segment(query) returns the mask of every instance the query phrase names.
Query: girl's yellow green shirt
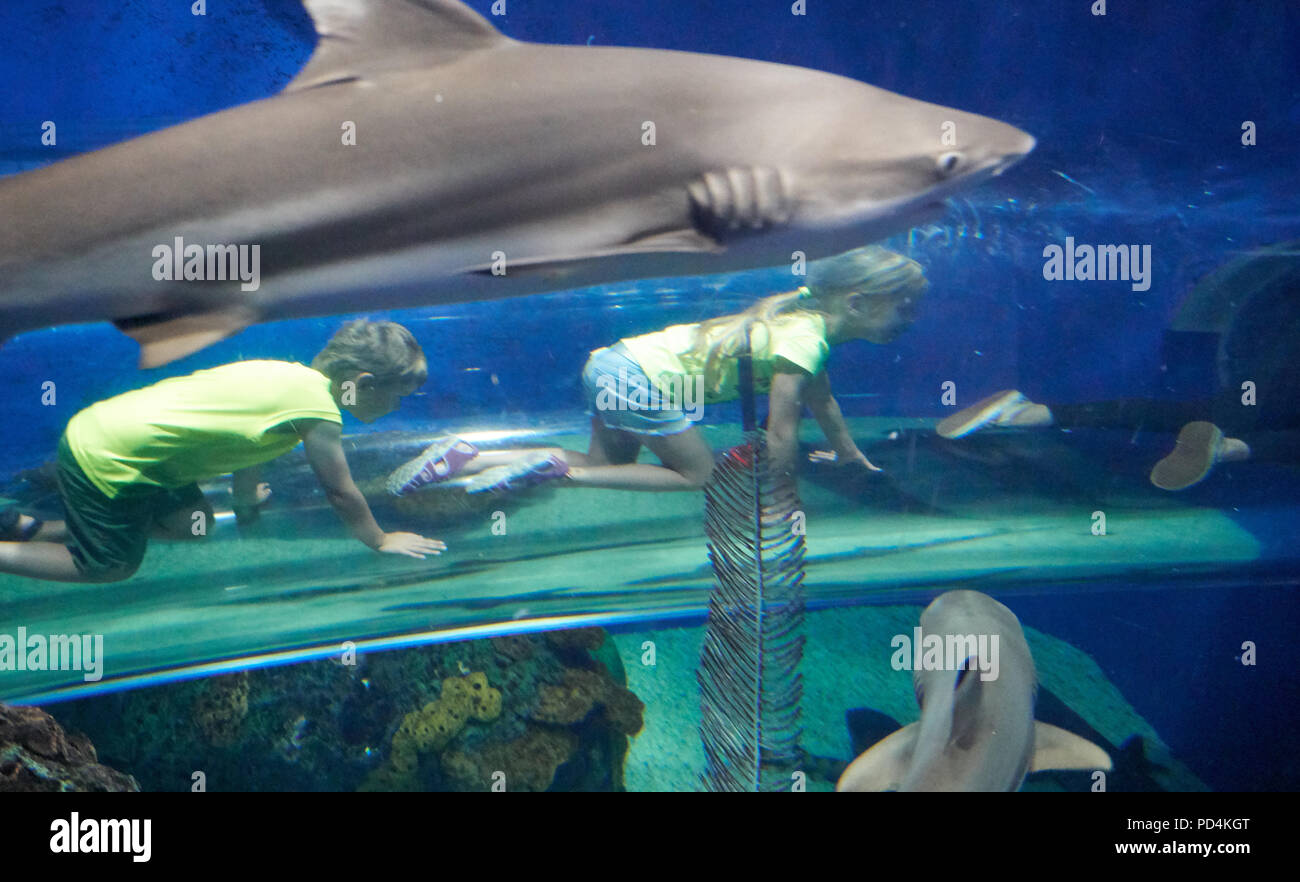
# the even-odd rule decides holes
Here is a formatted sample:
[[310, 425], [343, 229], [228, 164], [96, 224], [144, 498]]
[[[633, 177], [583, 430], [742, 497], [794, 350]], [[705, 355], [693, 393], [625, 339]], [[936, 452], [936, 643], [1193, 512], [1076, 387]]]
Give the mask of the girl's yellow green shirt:
[[[824, 316], [810, 311], [796, 311], [753, 326], [750, 337], [756, 392], [769, 392], [775, 359], [782, 358], [815, 375], [822, 369], [829, 354]], [[704, 358], [694, 352], [697, 324], [671, 326], [661, 331], [621, 340], [651, 381], [666, 394], [672, 388], [670, 378], [675, 375], [691, 377], [704, 374]], [[720, 360], [720, 389], [706, 388], [705, 403], [733, 400], [739, 396], [737, 358], [733, 356]]]

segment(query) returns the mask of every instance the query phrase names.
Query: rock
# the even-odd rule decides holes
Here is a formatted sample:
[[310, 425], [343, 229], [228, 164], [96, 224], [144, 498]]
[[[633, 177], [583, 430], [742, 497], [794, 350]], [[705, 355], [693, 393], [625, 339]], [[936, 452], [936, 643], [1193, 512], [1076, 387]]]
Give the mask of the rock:
[[535, 652], [533, 642], [527, 635], [506, 635], [490, 638], [491, 644], [496, 651], [507, 658], [511, 662], [525, 661], [532, 658]]
[[583, 722], [595, 707], [603, 707], [605, 720], [611, 729], [626, 735], [637, 734], [642, 726], [643, 703], [631, 692], [611, 678], [606, 672], [571, 668], [564, 671], [562, 684], [543, 686], [539, 691], [539, 699], [530, 716], [534, 721], [557, 725], [572, 725]]
[[464, 791], [489, 791], [498, 780], [509, 791], [542, 792], [550, 787], [557, 769], [570, 758], [580, 743], [577, 735], [566, 730], [531, 727], [522, 738], [503, 744], [494, 744], [472, 753], [459, 750], [448, 751], [442, 758], [442, 768], [446, 781], [454, 789]]
[[0, 792], [139, 792], [139, 786], [134, 778], [100, 764], [94, 747], [84, 735], [67, 733], [50, 715], [35, 707], [16, 707], [0, 704]]
[[580, 628], [545, 632], [544, 636], [547, 643], [562, 654], [585, 650], [594, 651], [601, 647], [605, 639], [605, 632], [603, 628], [597, 627]]

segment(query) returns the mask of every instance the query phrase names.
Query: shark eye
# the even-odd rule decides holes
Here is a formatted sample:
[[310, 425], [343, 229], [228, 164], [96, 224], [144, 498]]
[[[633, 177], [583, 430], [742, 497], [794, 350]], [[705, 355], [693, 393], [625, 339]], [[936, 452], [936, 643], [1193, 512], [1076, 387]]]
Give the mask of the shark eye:
[[939, 173], [942, 177], [949, 177], [958, 171], [964, 164], [965, 158], [962, 153], [955, 151], [950, 151], [939, 155], [936, 161], [936, 166]]

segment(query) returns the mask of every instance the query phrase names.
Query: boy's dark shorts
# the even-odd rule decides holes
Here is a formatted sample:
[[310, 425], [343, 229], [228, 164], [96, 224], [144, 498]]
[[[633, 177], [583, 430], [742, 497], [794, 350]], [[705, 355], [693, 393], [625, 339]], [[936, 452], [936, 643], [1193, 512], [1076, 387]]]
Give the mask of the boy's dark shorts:
[[66, 511], [67, 545], [77, 568], [83, 575], [125, 577], [136, 571], [143, 559], [155, 519], [183, 509], [203, 510], [207, 505], [197, 484], [174, 489], [143, 485], [125, 487], [116, 498], [109, 498], [89, 480], [77, 462], [64, 436], [60, 440], [58, 452], [57, 481]]

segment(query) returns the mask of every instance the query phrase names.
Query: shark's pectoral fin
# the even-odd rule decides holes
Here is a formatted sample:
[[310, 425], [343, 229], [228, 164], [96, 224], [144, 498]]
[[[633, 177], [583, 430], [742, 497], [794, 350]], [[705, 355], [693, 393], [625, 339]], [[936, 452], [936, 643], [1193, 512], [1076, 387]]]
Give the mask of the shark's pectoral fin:
[[705, 233], [693, 228], [684, 229], [647, 235], [628, 242], [614, 250], [610, 253], [690, 252], [699, 253], [717, 253], [725, 250], [720, 242]]
[[213, 312], [174, 314], [117, 320], [113, 323], [122, 331], [137, 341], [141, 347], [139, 366], [143, 368], [157, 367], [196, 352], [258, 321], [258, 316], [254, 310], [242, 306]]
[[1109, 770], [1112, 766], [1111, 760], [1106, 751], [1089, 741], [1061, 728], [1039, 721], [1035, 721], [1035, 749], [1028, 772], [1034, 772], [1052, 769]]
[[842, 792], [877, 792], [898, 790], [911, 761], [920, 729], [920, 723], [912, 723], [900, 729], [873, 746], [854, 760], [845, 770], [836, 784], [836, 790]]
[[419, 54], [426, 65], [432, 56], [444, 54], [451, 58], [463, 52], [513, 42], [501, 34], [483, 17], [458, 0], [302, 0], [311, 17], [318, 36], [317, 48], [304, 68], [283, 91], [290, 92], [361, 78], [376, 70], [398, 66], [403, 57]]

